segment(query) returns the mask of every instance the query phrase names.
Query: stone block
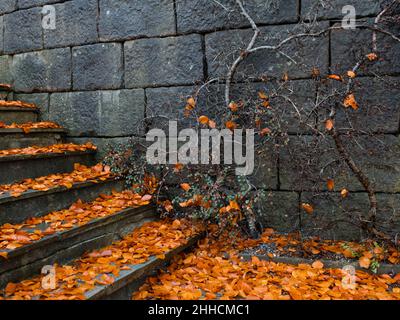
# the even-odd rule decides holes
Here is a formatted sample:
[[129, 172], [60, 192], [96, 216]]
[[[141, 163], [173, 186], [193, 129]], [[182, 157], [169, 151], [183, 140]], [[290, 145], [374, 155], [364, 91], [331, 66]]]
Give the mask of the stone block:
[[139, 87], [145, 87], [169, 85], [177, 85], [192, 84], [203, 79], [203, 58], [201, 36], [196, 34], [194, 35], [163, 38], [143, 39], [131, 41], [125, 43], [125, 85], [130, 88]]
[[71, 89], [71, 54], [69, 48], [63, 48], [59, 49], [53, 49], [15, 55], [12, 62], [12, 74], [14, 79], [14, 86], [16, 91], [27, 92], [40, 91], [44, 91], [48, 92], [66, 90]]
[[[240, 8], [236, 5], [234, 1], [226, 0], [222, 0], [217, 2], [205, 0], [176, 0], [178, 32], [209, 31], [225, 28], [238, 28], [247, 26], [251, 27], [248, 21], [241, 13]], [[293, 23], [297, 21], [298, 17], [298, 2], [295, 0], [280, 0], [271, 2], [260, 0], [252, 0], [244, 2], [245, 8], [257, 24]]]
[[24, 52], [42, 49], [43, 45], [42, 40], [42, 17], [41, 8], [32, 8], [32, 9], [16, 11], [4, 16], [4, 53], [15, 53]]
[[108, 89], [117, 89], [121, 87], [123, 82], [123, 76], [122, 45], [118, 43], [104, 43], [72, 48], [73, 66], [73, 84], [74, 90], [85, 90]]
[[48, 48], [64, 46], [68, 46], [83, 45], [81, 44], [96, 42], [98, 38], [97, 29], [97, 21], [98, 9], [96, 0], [74, 0], [54, 5], [56, 16], [56, 25], [54, 30], [50, 29], [44, 29], [44, 46]]
[[172, 0], [153, 0], [149, 1], [135, 0], [128, 1], [110, 0], [102, 0], [100, 3], [99, 29], [100, 39], [105, 41], [127, 39], [132, 39], [136, 37], [150, 36], [160, 36], [171, 35], [175, 33], [175, 25], [174, 4]]

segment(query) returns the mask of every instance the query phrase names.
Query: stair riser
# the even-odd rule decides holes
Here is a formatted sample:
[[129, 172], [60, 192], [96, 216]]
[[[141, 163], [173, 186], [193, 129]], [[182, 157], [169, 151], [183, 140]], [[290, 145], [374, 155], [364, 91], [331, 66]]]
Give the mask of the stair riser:
[[172, 258], [182, 252], [190, 251], [200, 239], [204, 237], [204, 233], [192, 238], [185, 244], [172, 250], [165, 255], [165, 259], [160, 259], [152, 256], [147, 262], [141, 265], [131, 266], [133, 270], [127, 271], [122, 271], [120, 275], [113, 284], [104, 286], [96, 289], [86, 294], [86, 297], [90, 300], [130, 300], [132, 293], [136, 291], [144, 282], [148, 277], [155, 274], [159, 270], [168, 266]]
[[88, 166], [94, 165], [95, 162], [94, 153], [83, 153], [81, 154], [65, 154], [48, 157], [27, 157], [23, 160], [12, 158], [0, 158], [0, 184], [7, 184], [20, 181], [26, 178], [35, 178], [56, 173], [71, 172], [74, 167], [74, 163], [79, 163]]
[[110, 194], [113, 189], [121, 192], [124, 186], [122, 181], [109, 181], [96, 184], [89, 183], [83, 184], [79, 187], [74, 187], [70, 189], [61, 188], [52, 192], [51, 191], [43, 192], [32, 191], [17, 198], [12, 197], [0, 198], [0, 225], [7, 223], [21, 223], [29, 218], [42, 216], [51, 212], [67, 208], [73, 203], [80, 199], [87, 202], [94, 200], [101, 194]]
[[38, 120], [38, 114], [37, 112], [29, 111], [4, 111], [0, 110], [0, 122], [2, 122], [6, 124], [13, 124], [11, 123], [21, 124], [31, 122], [37, 122]]
[[47, 146], [61, 143], [63, 138], [63, 134], [59, 133], [51, 133], [47, 132], [43, 133], [36, 132], [27, 134], [21, 133], [8, 134], [0, 133], [0, 149], [2, 150], [19, 148], [23, 148], [31, 146]]
[[89, 251], [95, 250], [106, 246], [128, 234], [146, 222], [155, 220], [157, 215], [151, 207], [146, 207], [134, 209], [126, 210], [123, 214], [119, 214], [105, 218], [79, 228], [65, 232], [64, 235], [40, 241], [29, 248], [25, 248], [23, 253], [15, 256], [10, 254], [9, 258], [0, 264], [0, 288], [2, 288], [10, 282], [16, 282], [30, 277], [36, 274], [40, 274], [42, 268], [46, 265], [53, 265], [54, 263], [65, 264]]

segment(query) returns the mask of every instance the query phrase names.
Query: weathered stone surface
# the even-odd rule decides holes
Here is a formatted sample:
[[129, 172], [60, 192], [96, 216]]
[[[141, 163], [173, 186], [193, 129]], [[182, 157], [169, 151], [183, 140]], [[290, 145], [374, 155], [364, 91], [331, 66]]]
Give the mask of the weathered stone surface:
[[121, 88], [123, 77], [122, 45], [118, 43], [104, 43], [73, 48], [72, 52], [73, 60], [73, 86], [75, 90], [115, 89]]
[[96, 0], [76, 0], [54, 5], [56, 16], [56, 27], [54, 30], [48, 29], [44, 29], [44, 45], [46, 48], [75, 45], [80, 45], [96, 41], [98, 37], [97, 32], [97, 19], [98, 9]]
[[43, 5], [56, 3], [57, 2], [62, 2], [58, 0], [18, 0], [18, 7], [21, 8], [26, 8], [30, 7]]
[[310, 236], [318, 236], [322, 238], [333, 239], [359, 240], [365, 235], [354, 223], [359, 223], [359, 217], [365, 216], [368, 212], [368, 197], [366, 193], [351, 193], [348, 197], [344, 199], [337, 193], [321, 193], [317, 194], [307, 193], [302, 193], [301, 198], [301, 202], [311, 204], [314, 208], [314, 212], [310, 215], [302, 210], [301, 217], [301, 229], [304, 234]]
[[203, 55], [200, 35], [190, 35], [186, 36], [151, 39], [143, 39], [131, 41], [125, 43], [125, 85], [130, 88], [137, 87], [143, 87], [161, 85], [175, 85], [190, 84], [203, 79]]
[[17, 0], [2, 0], [0, 4], [0, 14], [2, 14], [10, 12], [16, 9]]
[[[284, 45], [280, 50], [292, 59], [290, 59], [281, 53], [269, 50], [262, 50], [252, 54], [246, 58], [244, 62], [238, 67], [235, 79], [239, 80], [252, 78], [261, 79], [268, 77], [275, 77], [281, 79], [286, 71], [291, 79], [310, 77], [314, 67], [319, 69], [322, 73], [327, 72], [329, 55], [328, 50], [328, 37], [322, 36], [317, 38], [303, 38], [297, 42], [292, 41]], [[250, 29], [243, 30], [234, 30], [217, 32], [206, 35], [206, 53], [208, 66], [208, 70], [210, 77], [225, 77], [229, 69], [228, 68], [239, 55], [241, 50], [247, 47], [254, 32]], [[275, 45], [293, 34], [302, 33], [301, 29], [293, 27], [293, 25], [287, 25], [283, 26], [272, 26], [260, 28], [262, 32], [254, 47], [262, 45]], [[329, 25], [324, 22], [319, 24], [318, 28], [325, 28]], [[296, 64], [292, 60], [296, 61]]]
[[45, 50], [36, 52], [19, 54], [14, 56], [12, 63], [12, 74], [14, 79], [14, 86], [16, 91], [26, 92], [39, 91], [51, 91], [68, 90], [71, 86], [71, 54], [69, 48], [62, 48], [60, 49]]
[[342, 11], [343, 7], [350, 5], [355, 7], [357, 17], [366, 16], [377, 14], [381, 11], [381, 5], [382, 1], [378, 0], [339, 0], [324, 2], [317, 0], [302, 0], [301, 2], [302, 6], [301, 7], [302, 17], [308, 19], [318, 18], [323, 19], [340, 19], [349, 13], [347, 11], [344, 14]]
[[[338, 108], [335, 124], [336, 129], [346, 131], [349, 127], [369, 133], [390, 133], [394, 134], [399, 131], [400, 115], [400, 81], [399, 77], [361, 77], [354, 80], [353, 92], [360, 108], [356, 111], [350, 108]], [[329, 86], [324, 85], [320, 86], [319, 95], [320, 101], [324, 101], [319, 108], [320, 119], [327, 119], [329, 115], [331, 105], [337, 101], [337, 97], [330, 99], [324, 99], [334, 92], [330, 82], [326, 82]], [[347, 84], [342, 82], [339, 86], [341, 91], [345, 92]], [[324, 123], [320, 123], [322, 131]]]
[[301, 230], [300, 229], [299, 197], [299, 194], [295, 192], [284, 192], [275, 191], [271, 192], [267, 192], [265, 201], [263, 201], [260, 207], [261, 211], [262, 222], [265, 228], [272, 228], [278, 232], [289, 233]]
[[[368, 235], [356, 226], [360, 224], [360, 218], [367, 218], [369, 210], [369, 202], [367, 193], [350, 193], [348, 197], [344, 199], [337, 193], [323, 193], [315, 194], [304, 192], [301, 196], [302, 202], [310, 203], [314, 207], [314, 211], [311, 215], [302, 211], [301, 216], [301, 227], [302, 231], [305, 235], [318, 236], [331, 239], [337, 239], [358, 240]], [[400, 231], [400, 194], [377, 194], [378, 207], [376, 227], [379, 230], [384, 232], [389, 235], [394, 236]]]
[[[236, 5], [234, 1], [224, 0], [217, 2], [205, 0], [177, 0], [176, 3], [177, 14], [178, 32], [203, 31], [209, 31], [224, 28], [229, 28], [250, 26], [249, 22], [241, 13], [240, 8]], [[285, 23], [296, 22], [298, 18], [298, 1], [294, 0], [279, 0], [272, 3], [261, 0], [251, 0], [244, 3], [246, 9], [257, 24], [262, 24]]]
[[[305, 136], [300, 138], [291, 136], [288, 145], [281, 148], [280, 165], [280, 174], [281, 188], [285, 190], [326, 190], [326, 179], [335, 179], [335, 190], [347, 189], [351, 191], [366, 191], [350, 170], [345, 162], [340, 158], [331, 138]], [[400, 161], [398, 155], [400, 151], [400, 145], [399, 138], [393, 135], [349, 137], [345, 136], [341, 138], [345, 147], [356, 163], [369, 178], [377, 192], [399, 192], [400, 184]]]
[[41, 8], [34, 8], [27, 10], [22, 10], [11, 13], [4, 16], [4, 53], [14, 53], [30, 51], [40, 49], [42, 48], [42, 35], [41, 12]]
[[376, 225], [378, 229], [392, 236], [396, 236], [400, 231], [400, 194], [377, 194], [378, 208], [377, 220]]
[[277, 172], [278, 162], [277, 153], [274, 149], [273, 142], [269, 142], [257, 151], [257, 154], [254, 155], [254, 170], [252, 174], [248, 177], [252, 184], [258, 188], [265, 189], [277, 189], [278, 185], [278, 170]]
[[3, 53], [4, 47], [4, 16], [0, 16], [0, 55], [4, 54]]
[[135, 0], [128, 1], [108, 0], [101, 0], [100, 5], [99, 32], [101, 40], [111, 40], [130, 39], [142, 36], [152, 36], [171, 35], [175, 33], [175, 24], [174, 5], [172, 0], [153, 0], [149, 1]]
[[[331, 36], [331, 44], [332, 68], [334, 72], [340, 74], [352, 69], [357, 63], [363, 59], [365, 55], [373, 51], [372, 45], [373, 33], [370, 29], [359, 29], [357, 30], [333, 30]], [[389, 36], [377, 32], [378, 61], [368, 62], [361, 67], [357, 74], [366, 75], [385, 75], [396, 74], [400, 72], [400, 43]], [[400, 26], [379, 24], [378, 27], [389, 31], [396, 35], [400, 33]], [[373, 25], [373, 20], [369, 19], [363, 24]]]
[[[187, 117], [185, 117], [184, 113], [188, 98], [194, 95], [196, 88], [191, 86], [184, 87], [153, 88], [146, 89], [146, 123], [149, 129], [155, 128], [164, 130], [168, 128], [168, 121], [173, 120], [178, 121], [178, 129], [180, 130], [186, 128], [195, 128], [198, 124], [198, 120], [195, 114], [191, 114]], [[202, 112], [203, 109], [199, 103], [196, 107]]]
[[7, 55], [2, 55], [4, 56], [0, 56], [0, 82], [3, 83], [12, 83], [11, 67], [12, 61], [12, 57]]
[[60, 93], [52, 94], [50, 98], [50, 119], [59, 123], [70, 130], [70, 135], [75, 136], [109, 136], [107, 137], [134, 135], [142, 132], [138, 124], [144, 117], [144, 91], [139, 89], [136, 90], [101, 91]]
[[14, 94], [14, 99], [26, 102], [35, 104], [40, 110], [40, 120], [43, 121], [47, 121], [49, 118], [49, 94], [47, 93], [35, 93], [31, 94]]

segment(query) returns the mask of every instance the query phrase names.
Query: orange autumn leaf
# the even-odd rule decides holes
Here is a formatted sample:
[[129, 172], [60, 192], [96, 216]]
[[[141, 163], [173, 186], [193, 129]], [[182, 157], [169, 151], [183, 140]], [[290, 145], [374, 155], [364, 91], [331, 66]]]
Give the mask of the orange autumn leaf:
[[352, 79], [356, 77], [356, 73], [355, 72], [350, 70], [351, 71], [347, 71], [347, 76]]
[[340, 75], [332, 74], [330, 75], [328, 75], [328, 79], [332, 79], [338, 81], [343, 81], [343, 79]]
[[176, 173], [182, 170], [184, 165], [181, 163], [176, 163], [174, 166], [174, 172]]
[[342, 189], [341, 192], [341, 197], [343, 198], [347, 198], [349, 194], [349, 191], [346, 189]]
[[5, 258], [3, 259], [8, 259], [8, 252], [0, 252], [0, 257]]
[[334, 185], [334, 180], [332, 179], [328, 179], [327, 182], [327, 187], [329, 191], [332, 191], [334, 189], [335, 183]]
[[209, 121], [209, 118], [208, 117], [203, 115], [204, 116], [200, 116], [198, 119], [198, 121], [202, 124], [207, 125]]
[[378, 59], [378, 55], [375, 53], [369, 53], [371, 54], [367, 54], [366, 56], [369, 61], [374, 61]]
[[345, 99], [343, 103], [346, 108], [350, 107], [354, 110], [357, 110], [359, 107], [354, 95], [355, 94], [349, 94]]
[[269, 128], [265, 128], [260, 131], [261, 136], [263, 136], [267, 135], [271, 133], [271, 130]]
[[237, 112], [239, 107], [237, 103], [233, 102], [232, 101], [229, 105], [229, 109], [233, 112]]
[[311, 214], [315, 211], [314, 210], [313, 206], [307, 203], [302, 203], [301, 207], [309, 214]]
[[259, 98], [263, 100], [267, 100], [269, 99], [268, 95], [264, 92], [263, 91], [259, 91], [258, 94]]
[[225, 124], [226, 128], [227, 128], [232, 131], [235, 129], [236, 129], [237, 125], [235, 122], [231, 121], [227, 121]]
[[187, 183], [184, 183], [180, 184], [180, 187], [185, 191], [189, 191], [191, 188], [191, 186]]
[[216, 122], [212, 120], [209, 120], [208, 125], [211, 129], [215, 129], [216, 127]]
[[364, 256], [359, 259], [359, 265], [363, 268], [368, 269], [370, 266], [371, 262], [370, 258], [369, 258], [365, 256]]
[[325, 128], [329, 131], [330, 131], [334, 128], [334, 124], [333, 120], [329, 119], [327, 120], [326, 120], [325, 124]]
[[152, 195], [147, 194], [143, 196], [142, 195], [141, 201], [148, 201], [152, 199]]
[[318, 260], [312, 263], [312, 267], [315, 269], [323, 269], [324, 265], [321, 261]]

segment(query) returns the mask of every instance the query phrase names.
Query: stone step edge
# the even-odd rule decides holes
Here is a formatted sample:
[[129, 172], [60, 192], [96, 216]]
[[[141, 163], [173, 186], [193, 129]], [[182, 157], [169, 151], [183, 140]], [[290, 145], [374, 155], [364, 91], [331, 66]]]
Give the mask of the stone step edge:
[[38, 107], [34, 108], [18, 106], [0, 106], [0, 113], [3, 112], [27, 112], [40, 113], [40, 109]]
[[[21, 267], [26, 267], [26, 266], [50, 257], [59, 251], [67, 249], [63, 247], [51, 250], [51, 246], [55, 247], [60, 243], [65, 242], [68, 247], [79, 245], [79, 243], [72, 244], [68, 244], [67, 240], [97, 229], [101, 229], [109, 225], [115, 224], [119, 222], [130, 218], [137, 217], [141, 220], [145, 219], [147, 214], [151, 215], [155, 220], [157, 216], [155, 208], [153, 205], [148, 205], [144, 206], [127, 208], [108, 216], [94, 219], [85, 225], [77, 226], [73, 228], [50, 235], [30, 244], [8, 251], [8, 259], [0, 258], [0, 277], [11, 270], [16, 270]], [[33, 260], [23, 259], [23, 265], [17, 266], [13, 265], [11, 269], [1, 269], [1, 265], [10, 264], [15, 260], [23, 258], [24, 255], [29, 256], [35, 256]], [[45, 248], [47, 248], [44, 254], [36, 256], [33, 253]]]
[[61, 134], [65, 134], [69, 131], [68, 130], [63, 128], [33, 128], [26, 132], [22, 129], [18, 128], [0, 128], [0, 135], [15, 134], [22, 134], [25, 136], [29, 136], [29, 134], [53, 133]]
[[70, 155], [81, 155], [94, 154], [98, 151], [94, 150], [87, 150], [85, 151], [70, 151], [58, 153], [55, 152], [31, 154], [21, 154], [5, 156], [0, 156], [0, 164], [1, 162], [22, 161], [27, 161], [37, 159], [43, 159], [59, 157], [66, 157]]
[[96, 179], [94, 178], [87, 181], [74, 183], [70, 189], [64, 186], [56, 186], [46, 191], [36, 190], [30, 189], [22, 193], [20, 196], [16, 197], [11, 196], [8, 192], [0, 194], [0, 205], [5, 203], [16, 202], [20, 200], [26, 200], [24, 199], [39, 197], [45, 195], [49, 195], [70, 190], [80, 189], [88, 187], [93, 185], [104, 184], [114, 181], [120, 180], [118, 177], [112, 177], [105, 180], [100, 180], [95, 182]]
[[[250, 261], [253, 256], [257, 257], [261, 260], [273, 262], [278, 263], [282, 263], [294, 265], [303, 264], [307, 264], [311, 265], [316, 260], [320, 261], [324, 264], [324, 268], [329, 269], [341, 269], [346, 266], [350, 266], [355, 268], [357, 270], [363, 271], [369, 273], [373, 272], [364, 268], [360, 267], [358, 261], [353, 262], [349, 262], [337, 261], [325, 259], [311, 259], [295, 257], [284, 256], [276, 257], [270, 257], [266, 255], [251, 254], [244, 253], [240, 255], [245, 261]], [[394, 265], [390, 264], [382, 263], [375, 273], [379, 275], [393, 273], [395, 274], [400, 273], [400, 265]]]
[[[114, 294], [119, 290], [131, 284], [135, 283], [135, 288], [132, 289], [135, 290], [142, 284], [134, 282], [142, 282], [148, 276], [152, 274], [155, 270], [168, 264], [174, 256], [191, 248], [207, 234], [203, 232], [188, 239], [186, 243], [165, 253], [165, 259], [157, 258], [156, 256], [152, 256], [145, 262], [141, 264], [131, 265], [125, 265], [131, 268], [131, 270], [121, 270], [119, 275], [112, 284], [106, 285], [98, 285], [93, 289], [85, 293], [86, 300], [97, 300], [109, 297]], [[126, 297], [124, 298], [128, 299], [131, 297]]]

